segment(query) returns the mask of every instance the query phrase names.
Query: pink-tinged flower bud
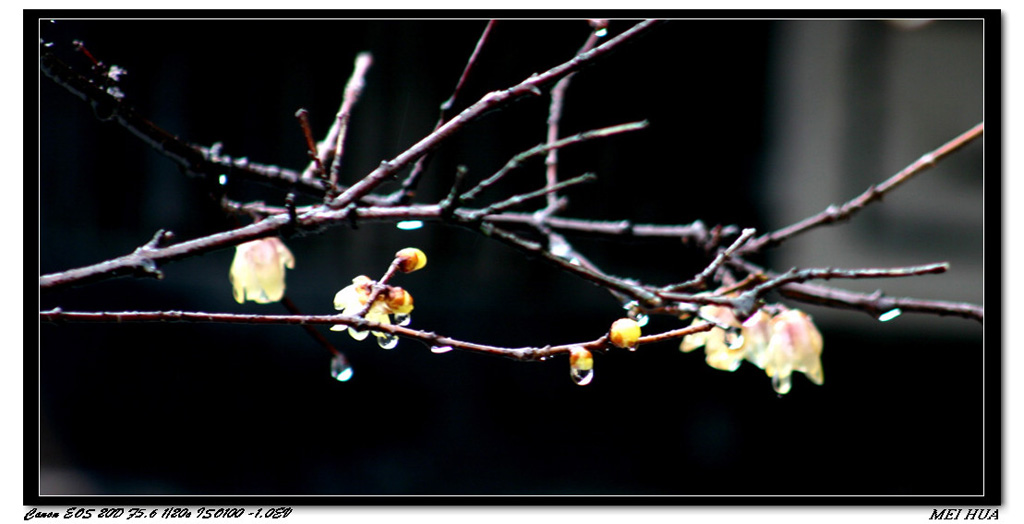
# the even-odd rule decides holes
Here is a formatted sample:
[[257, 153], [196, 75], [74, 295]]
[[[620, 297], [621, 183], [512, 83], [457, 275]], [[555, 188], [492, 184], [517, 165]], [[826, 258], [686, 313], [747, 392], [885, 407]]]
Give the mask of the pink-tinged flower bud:
[[411, 248], [405, 248], [397, 252], [395, 256], [399, 261], [398, 269], [406, 274], [420, 269], [426, 265], [427, 261], [425, 253], [421, 249], [409, 247]]
[[823, 348], [823, 339], [810, 317], [804, 312], [797, 310], [788, 310], [776, 315], [771, 321], [772, 333], [768, 346], [764, 369], [767, 375], [772, 378], [773, 388], [780, 394], [786, 394], [791, 388], [791, 376], [794, 371], [802, 372], [814, 383], [819, 385], [823, 384], [823, 371], [820, 359]]
[[268, 237], [237, 245], [229, 273], [234, 299], [240, 304], [247, 300], [259, 303], [269, 303], [281, 301], [285, 290], [285, 268], [293, 269], [295, 262], [293, 255], [278, 237]]
[[616, 347], [634, 349], [641, 335], [641, 329], [637, 321], [629, 318], [620, 318], [613, 323], [609, 332], [609, 339]]
[[763, 309], [760, 309], [742, 323], [742, 331], [743, 343], [742, 347], [744, 358], [761, 369], [765, 368], [768, 352], [767, 352], [772, 332], [772, 316]]

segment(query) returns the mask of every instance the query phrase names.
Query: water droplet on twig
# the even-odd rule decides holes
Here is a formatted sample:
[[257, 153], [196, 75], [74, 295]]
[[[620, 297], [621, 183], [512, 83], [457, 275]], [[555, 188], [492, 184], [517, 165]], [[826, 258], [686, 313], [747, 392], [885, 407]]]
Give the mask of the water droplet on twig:
[[432, 346], [430, 349], [432, 353], [439, 354], [446, 353], [451, 351], [454, 349], [450, 346]]
[[415, 230], [420, 228], [423, 226], [423, 222], [419, 220], [409, 220], [405, 221], [401, 221], [396, 224], [396, 227], [401, 230]]
[[359, 341], [364, 340], [368, 336], [369, 332], [364, 330], [365, 331], [359, 331], [349, 326], [348, 331], [352, 338]]
[[377, 340], [378, 345], [382, 348], [388, 350], [392, 349], [398, 345], [398, 336], [391, 334], [382, 334], [375, 333]]
[[902, 314], [901, 308], [894, 308], [878, 316], [878, 320], [884, 322], [889, 321], [896, 318]]
[[353, 369], [344, 356], [339, 354], [340, 355], [335, 355], [331, 362], [331, 375], [340, 382], [345, 382], [351, 379], [353, 375]]
[[588, 385], [592, 380], [594, 375], [593, 368], [584, 370], [574, 368], [570, 368], [570, 373], [572, 380], [578, 385], [583, 386]]

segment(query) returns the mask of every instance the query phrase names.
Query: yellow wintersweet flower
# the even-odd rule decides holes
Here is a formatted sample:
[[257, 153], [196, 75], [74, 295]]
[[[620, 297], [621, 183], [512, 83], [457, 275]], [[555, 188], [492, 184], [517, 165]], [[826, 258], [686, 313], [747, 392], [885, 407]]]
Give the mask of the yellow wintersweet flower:
[[714, 368], [727, 371], [735, 371], [741, 363], [745, 352], [741, 345], [742, 341], [739, 334], [740, 323], [730, 308], [713, 305], [705, 305], [700, 308], [699, 314], [690, 325], [704, 324], [705, 319], [713, 321], [717, 324], [736, 328], [735, 332], [728, 332], [721, 327], [715, 327], [707, 331], [698, 332], [684, 337], [680, 346], [680, 351], [689, 352], [703, 346], [705, 350], [707, 364]]
[[[364, 319], [386, 325], [392, 324], [392, 314], [397, 324], [403, 325], [408, 321], [409, 315], [413, 309], [413, 300], [411, 295], [401, 287], [393, 286], [386, 286], [384, 290], [379, 294], [365, 315]], [[343, 315], [355, 315], [364, 309], [372, 293], [373, 287], [373, 281], [365, 275], [361, 275], [352, 280], [352, 284], [339, 291], [334, 298], [334, 305], [336, 310], [341, 310]], [[390, 350], [397, 341], [395, 335], [386, 332], [374, 331], [380, 345]], [[329, 328], [333, 331], [342, 331], [347, 329], [350, 335], [357, 340], [363, 340], [368, 336], [368, 331], [359, 331], [351, 327], [340, 325], [335, 325]]]
[[233, 287], [233, 296], [239, 304], [247, 300], [259, 303], [268, 303], [280, 301], [285, 292], [285, 268], [293, 269], [295, 262], [293, 255], [278, 237], [268, 237], [237, 245], [235, 255], [228, 275]]
[[802, 311], [793, 309], [779, 313], [771, 321], [771, 338], [768, 344], [764, 361], [764, 369], [767, 375], [772, 378], [772, 384], [777, 393], [786, 394], [791, 388], [791, 376], [794, 371], [803, 372], [814, 384], [823, 385], [823, 371], [820, 359], [823, 348], [823, 338], [808, 315]]

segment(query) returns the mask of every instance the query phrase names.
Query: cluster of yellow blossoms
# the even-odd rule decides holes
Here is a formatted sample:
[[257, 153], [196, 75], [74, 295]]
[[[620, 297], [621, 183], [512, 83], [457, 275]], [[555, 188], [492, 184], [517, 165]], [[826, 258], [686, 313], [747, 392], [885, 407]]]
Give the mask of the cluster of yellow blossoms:
[[763, 370], [771, 378], [773, 387], [778, 394], [785, 394], [790, 391], [792, 383], [791, 378], [794, 371], [803, 372], [809, 380], [818, 385], [823, 384], [823, 371], [820, 359], [823, 347], [822, 337], [809, 315], [797, 309], [787, 309], [773, 316], [761, 309], [741, 324], [730, 308], [707, 305], [700, 308], [698, 317], [694, 319], [693, 325], [712, 320], [718, 326], [710, 330], [685, 336], [680, 347], [681, 352], [689, 352], [703, 346], [705, 350], [706, 361], [711, 367], [727, 371], [735, 371], [745, 359]]
[[[366, 307], [373, 293], [375, 283], [367, 276], [361, 275], [352, 280], [352, 284], [339, 291], [334, 297], [334, 306], [336, 310], [341, 310], [343, 315], [357, 315], [365, 310], [364, 319], [386, 325], [395, 324], [403, 326], [410, 322], [410, 314], [414, 306], [412, 297], [403, 287], [384, 285], [370, 306]], [[416, 248], [405, 248], [395, 254], [395, 268], [405, 273], [416, 271], [424, 267], [427, 260], [424, 252]], [[381, 331], [373, 331], [379, 345], [385, 349], [391, 349], [397, 346], [398, 338], [393, 334]], [[368, 332], [341, 325], [336, 325], [329, 328], [333, 331], [341, 331], [346, 329], [355, 340], [364, 340]]]
[[[233, 287], [233, 296], [237, 302], [242, 303], [247, 300], [263, 304], [277, 302], [283, 298], [285, 289], [285, 268], [294, 269], [295, 257], [279, 238], [269, 237], [236, 245], [235, 256], [230, 268], [229, 277]], [[387, 325], [391, 324], [404, 325], [408, 324], [413, 306], [412, 296], [401, 287], [384, 285], [371, 306], [366, 307], [373, 292], [375, 282], [365, 275], [360, 275], [334, 296], [334, 307], [345, 315], [356, 315], [365, 310], [364, 319]], [[395, 254], [395, 269], [407, 273], [420, 269], [426, 265], [426, 255], [418, 248], [406, 248]], [[390, 333], [374, 331], [378, 344], [387, 349], [393, 348], [397, 343], [397, 337]], [[369, 333], [348, 328], [350, 335], [357, 340], [364, 340]], [[347, 326], [335, 325], [330, 330], [337, 331], [345, 330]]]
[[[814, 384], [823, 384], [821, 357], [823, 345], [822, 336], [806, 313], [793, 309], [785, 309], [774, 316], [761, 309], [741, 323], [730, 308], [706, 304], [692, 323], [714, 322], [715, 328], [683, 337], [680, 351], [689, 352], [704, 346], [707, 364], [717, 369], [735, 371], [745, 359], [765, 371], [777, 393], [786, 395], [791, 389], [793, 372], [803, 372]], [[238, 244], [230, 270], [234, 299], [240, 303], [247, 300], [262, 303], [278, 302], [283, 298], [285, 289], [285, 268], [294, 269], [295, 260], [288, 248], [276, 236]], [[402, 287], [378, 284], [367, 276], [361, 274], [334, 296], [334, 307], [345, 315], [363, 315], [364, 319], [383, 325], [408, 325], [413, 307], [413, 297]], [[640, 324], [634, 319], [620, 318], [610, 326], [607, 341], [618, 347], [634, 350], [641, 336]], [[593, 356], [585, 347], [577, 346], [570, 350], [570, 372], [575, 383], [586, 386], [593, 379]], [[406, 248], [396, 253], [392, 271], [412, 272], [426, 266], [426, 255], [417, 248]], [[373, 331], [379, 345], [387, 350], [397, 346], [397, 336], [384, 331]], [[365, 339], [369, 332], [342, 325], [334, 325], [332, 331], [346, 331], [357, 340]], [[380, 287], [372, 304], [368, 305], [376, 287]]]
[[[365, 319], [385, 325], [395, 324], [400, 325], [408, 324], [413, 306], [412, 296], [402, 288], [397, 286], [385, 286], [368, 309], [366, 307], [372, 294], [374, 282], [367, 276], [361, 275], [352, 280], [352, 284], [339, 291], [334, 297], [334, 306], [336, 310], [341, 310], [343, 315], [355, 315], [366, 309]], [[397, 342], [397, 337], [387, 332], [373, 331], [380, 345], [386, 349], [392, 349]], [[342, 325], [336, 325], [329, 328], [333, 331], [341, 331], [346, 329], [355, 340], [363, 340], [368, 336], [367, 331], [361, 331]]]

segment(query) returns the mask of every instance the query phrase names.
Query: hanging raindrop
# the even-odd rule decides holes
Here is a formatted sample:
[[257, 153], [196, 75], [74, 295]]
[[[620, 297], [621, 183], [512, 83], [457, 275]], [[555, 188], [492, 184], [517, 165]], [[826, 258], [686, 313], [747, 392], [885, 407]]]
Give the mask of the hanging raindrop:
[[340, 354], [336, 354], [331, 361], [331, 374], [338, 382], [345, 382], [351, 379], [353, 375], [353, 369], [344, 356]]
[[348, 330], [349, 333], [352, 338], [359, 341], [364, 340], [368, 336], [369, 332], [364, 330], [365, 331], [358, 331], [351, 327], [349, 327]]
[[639, 312], [634, 315], [634, 319], [641, 328], [647, 325], [649, 321], [649, 316], [644, 313]]
[[735, 328], [731, 328], [726, 331], [725, 340], [729, 350], [736, 350], [741, 348], [744, 343], [744, 338], [740, 329]]
[[572, 379], [577, 385], [584, 386], [589, 384], [593, 380], [594, 373], [592, 368], [584, 370], [581, 369], [571, 368], [570, 373]]
[[409, 220], [405, 221], [401, 221], [396, 224], [396, 227], [401, 230], [415, 230], [420, 228], [423, 226], [423, 222], [419, 220]]
[[451, 351], [454, 349], [450, 346], [432, 346], [430, 349], [432, 353], [439, 354], [446, 353]]
[[575, 346], [570, 349], [569, 364], [570, 362], [570, 375], [575, 384], [583, 386], [589, 384], [593, 378], [593, 357], [591, 353], [583, 347]]
[[884, 322], [889, 321], [896, 318], [902, 314], [901, 308], [894, 308], [882, 314], [878, 318], [878, 320]]
[[398, 337], [393, 334], [379, 333], [375, 333], [377, 340], [378, 345], [382, 348], [388, 350], [392, 349], [398, 345]]
[[400, 326], [407, 326], [411, 321], [411, 314], [393, 314], [393, 324]]

